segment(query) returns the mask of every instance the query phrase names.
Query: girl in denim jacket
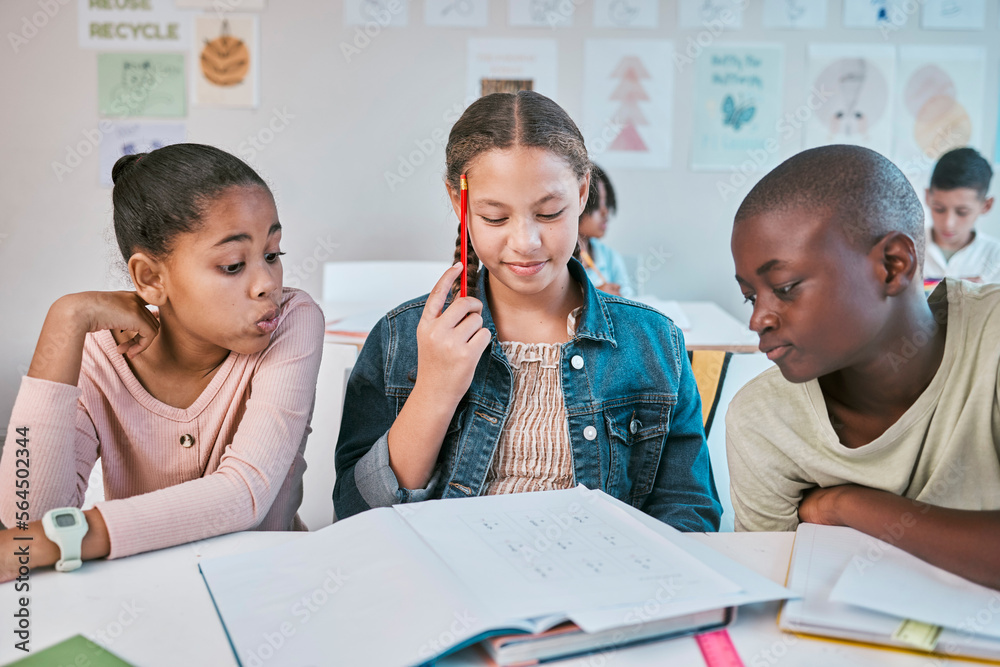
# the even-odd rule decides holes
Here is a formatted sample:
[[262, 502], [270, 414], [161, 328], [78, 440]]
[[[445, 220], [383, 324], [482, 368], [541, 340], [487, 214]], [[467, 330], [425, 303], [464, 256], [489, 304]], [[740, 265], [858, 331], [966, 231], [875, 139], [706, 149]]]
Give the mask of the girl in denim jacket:
[[446, 185], [456, 214], [460, 214], [459, 176], [466, 173], [469, 187], [469, 297], [455, 296], [461, 263], [447, 270], [429, 295], [407, 302], [386, 315], [370, 334], [349, 380], [336, 457], [335, 512], [340, 519], [373, 507], [432, 499], [567, 488], [579, 484], [600, 489], [682, 530], [717, 531], [721, 512], [705, 442], [700, 401], [680, 332], [666, 316], [640, 304], [596, 290], [574, 256], [580, 217], [588, 196], [591, 166], [581, 133], [563, 109], [541, 94], [525, 91], [485, 96], [471, 105], [451, 130], [446, 151]]

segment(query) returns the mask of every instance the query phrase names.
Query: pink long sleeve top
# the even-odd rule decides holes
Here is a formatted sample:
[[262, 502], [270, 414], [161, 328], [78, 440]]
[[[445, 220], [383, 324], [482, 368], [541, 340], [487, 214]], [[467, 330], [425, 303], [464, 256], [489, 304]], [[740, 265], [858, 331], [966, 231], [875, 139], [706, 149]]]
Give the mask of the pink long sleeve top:
[[241, 530], [305, 530], [296, 513], [302, 498], [303, 455], [311, 419], [324, 336], [324, 318], [318, 305], [304, 292], [285, 287], [279, 322], [266, 349], [250, 356], [231, 352], [201, 395], [186, 409], [166, 405], [149, 394], [133, 374], [108, 330], [87, 334], [78, 386], [24, 377], [14, 406], [0, 464], [0, 519], [7, 527], [15, 524], [17, 428], [28, 427], [30, 520], [37, 520], [52, 507], [81, 506], [92, 468], [100, 456], [107, 501], [96, 503], [108, 527], [112, 559]]

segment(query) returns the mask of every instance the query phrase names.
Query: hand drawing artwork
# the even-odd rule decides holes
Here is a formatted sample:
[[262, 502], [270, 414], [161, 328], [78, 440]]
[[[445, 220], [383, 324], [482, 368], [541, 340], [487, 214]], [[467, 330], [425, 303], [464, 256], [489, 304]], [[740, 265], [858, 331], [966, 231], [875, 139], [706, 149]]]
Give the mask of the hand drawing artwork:
[[633, 21], [639, 13], [639, 7], [631, 0], [613, 0], [610, 5], [609, 10], [609, 17], [612, 24], [620, 26], [626, 26], [631, 25]]
[[618, 108], [614, 116], [623, 127], [609, 147], [610, 151], [649, 151], [636, 127], [650, 124], [639, 107], [640, 103], [649, 101], [649, 96], [643, 88], [642, 79], [649, 79], [650, 75], [637, 56], [627, 56], [621, 59], [611, 76], [622, 81], [612, 93], [610, 99], [618, 102]]
[[467, 16], [473, 12], [473, 5], [471, 0], [454, 0], [446, 4], [441, 13], [446, 16], [453, 11], [458, 15]]
[[607, 169], [664, 169], [670, 166], [672, 147], [672, 110], [674, 71], [673, 62], [673, 43], [665, 40], [645, 39], [599, 40], [586, 41], [584, 64], [584, 112], [582, 130], [591, 154]]
[[971, 119], [963, 106], [958, 102], [956, 85], [949, 75], [937, 65], [929, 64], [915, 71], [906, 84], [903, 95], [906, 108], [915, 119], [913, 134], [916, 142], [927, 157], [935, 160], [948, 150], [967, 145], [972, 133]]
[[250, 68], [250, 55], [247, 45], [241, 40], [231, 35], [228, 21], [223, 19], [220, 36], [212, 41], [206, 41], [205, 46], [201, 54], [201, 69], [206, 79], [218, 86], [232, 86], [242, 83]]
[[756, 109], [753, 101], [748, 101], [742, 100], [737, 104], [732, 95], [727, 93], [722, 105], [723, 124], [730, 126], [737, 131], [742, 127], [744, 123], [749, 122], [754, 116]]
[[764, 0], [762, 23], [765, 28], [804, 29], [817, 29], [825, 27], [827, 19], [827, 0]]
[[815, 82], [815, 87], [832, 91], [832, 95], [815, 113], [826, 131], [826, 143], [842, 143], [867, 144], [870, 140], [869, 130], [886, 112], [889, 97], [887, 81], [878, 68], [864, 58], [843, 58], [835, 61], [819, 74]]
[[199, 65], [192, 68], [194, 102], [199, 105], [230, 107], [256, 107], [259, 103], [259, 17], [255, 15], [239, 15], [219, 16], [203, 15], [195, 17], [195, 56]]
[[894, 160], [907, 174], [921, 174], [929, 170], [941, 155], [951, 149], [980, 142], [983, 123], [983, 85], [986, 56], [984, 49], [978, 47], [914, 46], [906, 45], [899, 48], [898, 96]]

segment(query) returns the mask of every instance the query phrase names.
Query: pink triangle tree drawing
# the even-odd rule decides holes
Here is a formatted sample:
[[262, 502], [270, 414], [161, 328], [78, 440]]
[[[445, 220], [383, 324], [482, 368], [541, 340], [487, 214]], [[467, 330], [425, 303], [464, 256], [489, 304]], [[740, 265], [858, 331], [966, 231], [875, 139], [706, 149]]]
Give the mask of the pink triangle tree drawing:
[[620, 79], [620, 83], [609, 98], [620, 103], [614, 118], [622, 125], [622, 129], [610, 145], [609, 150], [626, 151], [649, 151], [638, 131], [637, 126], [649, 124], [638, 104], [650, 100], [640, 80], [652, 78], [637, 56], [624, 56], [611, 74], [611, 78]]

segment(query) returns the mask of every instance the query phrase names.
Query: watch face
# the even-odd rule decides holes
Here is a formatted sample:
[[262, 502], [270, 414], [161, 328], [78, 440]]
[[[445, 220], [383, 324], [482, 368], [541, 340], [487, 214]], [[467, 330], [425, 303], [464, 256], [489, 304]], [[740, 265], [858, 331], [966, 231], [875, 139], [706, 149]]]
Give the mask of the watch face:
[[74, 515], [70, 513], [60, 514], [54, 516], [53, 519], [56, 526], [60, 528], [74, 526], [76, 523], [76, 519]]

